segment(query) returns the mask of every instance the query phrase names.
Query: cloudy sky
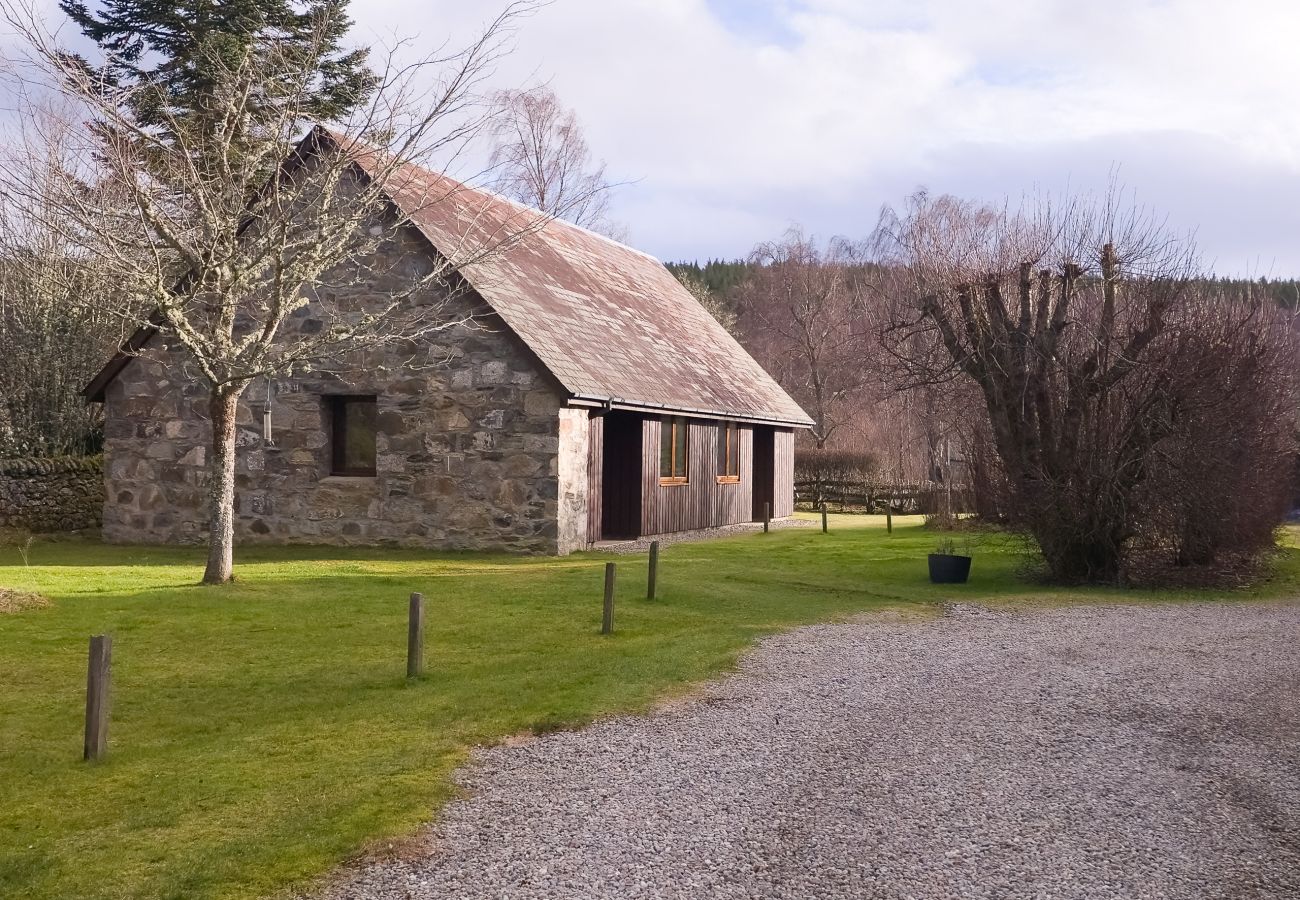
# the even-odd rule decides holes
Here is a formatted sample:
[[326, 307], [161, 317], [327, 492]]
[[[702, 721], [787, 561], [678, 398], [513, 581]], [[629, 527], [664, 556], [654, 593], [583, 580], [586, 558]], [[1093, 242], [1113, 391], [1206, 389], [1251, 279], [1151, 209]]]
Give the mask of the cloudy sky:
[[[548, 82], [578, 114], [593, 150], [619, 183], [613, 211], [632, 244], [666, 260], [740, 256], [796, 223], [817, 236], [869, 234], [883, 204], [897, 204], [919, 187], [993, 202], [1038, 193], [1104, 191], [1114, 172], [1141, 205], [1166, 215], [1172, 228], [1196, 232], [1206, 266], [1224, 274], [1300, 277], [1300, 3], [1295, 0], [568, 0], [552, 0], [519, 24], [512, 53], [497, 67], [495, 86], [503, 88]], [[398, 39], [426, 49], [470, 40], [507, 0], [352, 0], [355, 41], [390, 46]], [[57, 21], [56, 0], [36, 0]]]
[[[1160, 211], [1178, 229], [1195, 229], [1206, 263], [1220, 272], [1275, 276], [1300, 275], [1300, 2], [1283, 0], [771, 0], [555, 0], [520, 26], [514, 52], [497, 73], [502, 87], [545, 79], [578, 113], [593, 149], [621, 182], [613, 210], [635, 245], [665, 259], [740, 255], [796, 222], [818, 235], [865, 235], [884, 203], [897, 203], [916, 187], [991, 200], [1033, 192], [1104, 189], [1113, 170], [1141, 203]], [[352, 0], [358, 36], [444, 38], [468, 35], [494, 7], [457, 0]]]

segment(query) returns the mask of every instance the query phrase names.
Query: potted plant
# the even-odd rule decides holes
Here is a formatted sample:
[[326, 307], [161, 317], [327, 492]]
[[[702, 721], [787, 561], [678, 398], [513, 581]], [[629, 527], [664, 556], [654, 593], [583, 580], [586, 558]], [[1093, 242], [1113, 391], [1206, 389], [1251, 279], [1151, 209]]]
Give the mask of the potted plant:
[[967, 582], [972, 560], [971, 556], [956, 553], [954, 542], [949, 538], [941, 541], [935, 552], [928, 555], [929, 573], [931, 582], [937, 584], [957, 584]]

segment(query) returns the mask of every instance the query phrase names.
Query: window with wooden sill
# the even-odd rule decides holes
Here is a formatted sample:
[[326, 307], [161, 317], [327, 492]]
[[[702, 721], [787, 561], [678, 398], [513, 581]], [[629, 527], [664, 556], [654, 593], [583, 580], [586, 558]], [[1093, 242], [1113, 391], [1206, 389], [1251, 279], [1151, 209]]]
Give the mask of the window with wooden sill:
[[683, 417], [663, 417], [661, 421], [660, 478], [660, 485], [683, 485], [688, 483], [688, 441], [689, 427], [688, 420]]
[[718, 429], [718, 445], [719, 453], [717, 483], [722, 484], [738, 484], [740, 480], [740, 431], [737, 424], [733, 422], [720, 422]]

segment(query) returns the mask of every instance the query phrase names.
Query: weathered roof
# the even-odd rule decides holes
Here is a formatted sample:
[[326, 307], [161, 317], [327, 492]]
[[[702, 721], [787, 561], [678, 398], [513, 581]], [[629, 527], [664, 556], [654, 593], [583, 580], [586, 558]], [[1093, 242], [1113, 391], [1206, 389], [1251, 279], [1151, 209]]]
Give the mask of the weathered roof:
[[[802, 425], [812, 424], [806, 413], [655, 257], [559, 219], [544, 219], [539, 212], [416, 166], [406, 166], [390, 177], [389, 194], [438, 251], [447, 257], [489, 305], [575, 398], [611, 402], [615, 405], [656, 408]], [[503, 251], [483, 253], [485, 247], [504, 243]], [[357, 161], [366, 169], [368, 154], [360, 153]]]
[[[440, 254], [446, 257], [499, 317], [526, 344], [574, 400], [804, 426], [813, 424], [805, 412], [658, 260], [642, 252], [559, 219], [546, 219], [537, 211], [417, 166], [407, 165], [389, 175], [385, 190]], [[378, 168], [374, 152], [319, 129], [312, 135], [346, 146], [361, 168], [372, 175]]]

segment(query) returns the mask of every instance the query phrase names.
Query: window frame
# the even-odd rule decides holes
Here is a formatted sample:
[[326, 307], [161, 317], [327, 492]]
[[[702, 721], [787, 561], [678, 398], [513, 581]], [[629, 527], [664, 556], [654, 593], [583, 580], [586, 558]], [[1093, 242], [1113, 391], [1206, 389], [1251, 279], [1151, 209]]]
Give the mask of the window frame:
[[[738, 423], [729, 421], [721, 421], [719, 425], [719, 466], [716, 480], [718, 484], [739, 484], [741, 480], [740, 469], [740, 431]], [[734, 473], [732, 464], [734, 461]]]
[[[659, 485], [665, 486], [689, 485], [690, 464], [689, 439], [689, 419], [681, 416], [662, 416], [660, 422]], [[663, 454], [665, 435], [670, 443], [669, 474], [664, 475]], [[682, 456], [679, 476], [677, 472], [678, 428], [685, 438], [681, 443]]]
[[[347, 406], [367, 402], [374, 406], [377, 418], [377, 396], [370, 394], [341, 394], [339, 395], [327, 395], [325, 399], [330, 418], [330, 448], [329, 475], [335, 477], [377, 477], [377, 467], [373, 465], [368, 468], [350, 468], [344, 465], [347, 456], [346, 447], [348, 429], [347, 420]], [[377, 463], [377, 447], [375, 455]]]

